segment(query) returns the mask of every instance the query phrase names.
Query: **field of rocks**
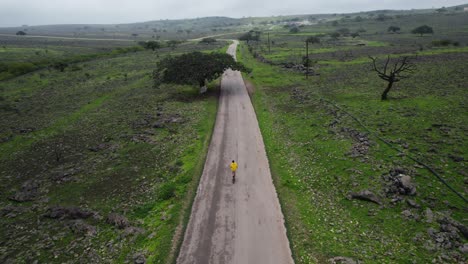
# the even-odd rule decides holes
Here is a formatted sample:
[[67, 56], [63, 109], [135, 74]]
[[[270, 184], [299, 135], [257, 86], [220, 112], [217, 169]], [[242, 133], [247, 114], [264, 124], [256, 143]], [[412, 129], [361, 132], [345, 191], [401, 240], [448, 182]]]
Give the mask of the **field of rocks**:
[[[397, 16], [379, 22], [373, 17], [360, 14], [361, 20], [353, 16], [332, 22], [300, 27], [298, 33], [290, 32], [293, 25], [261, 34], [260, 41], [245, 41], [240, 49], [239, 59], [254, 71], [243, 76], [255, 90], [252, 97], [266, 145], [272, 171], [284, 214], [295, 261], [299, 263], [448, 263], [466, 263], [468, 248], [468, 220], [467, 216], [468, 178], [466, 171], [467, 149], [466, 138], [468, 118], [466, 89], [468, 82], [466, 71], [468, 58], [467, 41], [468, 31], [461, 25], [468, 20], [468, 15], [461, 13], [449, 15], [428, 14]], [[389, 55], [393, 61], [402, 56], [409, 56], [416, 69], [409, 77], [396, 84], [386, 101], [381, 101], [380, 96], [386, 84], [372, 69], [372, 62], [368, 56], [377, 56], [381, 66]], [[421, 37], [410, 33], [411, 27], [431, 20], [435, 33]], [[310, 69], [305, 66], [305, 40], [310, 37], [320, 37], [320, 43], [309, 43]], [[337, 38], [330, 35], [337, 31], [352, 33], [361, 27], [360, 36], [341, 35]], [[395, 34], [386, 30], [390, 25], [401, 25], [402, 32]], [[438, 46], [438, 39], [451, 39], [456, 45]]]
[[[157, 88], [153, 86], [151, 75], [157, 61], [164, 56], [195, 50], [213, 51], [224, 49], [225, 43], [220, 42], [208, 45], [194, 42], [172, 49], [162, 49], [155, 52], [140, 49], [127, 53], [115, 53], [70, 65], [62, 71], [48, 67], [26, 74], [0, 81], [0, 180], [0, 263], [107, 263], [111, 262], [160, 263], [170, 261], [180, 241], [183, 224], [201, 172], [216, 112], [218, 82], [213, 82], [205, 95], [199, 95], [197, 89], [187, 86], [163, 85]], [[74, 43], [50, 41], [47, 45], [48, 53], [36, 54], [33, 50], [46, 50], [40, 44], [35, 47], [29, 42], [5, 40], [0, 57], [16, 57], [11, 53], [21, 49], [22, 62], [61, 51], [60, 58], [82, 54], [100, 52], [101, 47], [94, 42]]]

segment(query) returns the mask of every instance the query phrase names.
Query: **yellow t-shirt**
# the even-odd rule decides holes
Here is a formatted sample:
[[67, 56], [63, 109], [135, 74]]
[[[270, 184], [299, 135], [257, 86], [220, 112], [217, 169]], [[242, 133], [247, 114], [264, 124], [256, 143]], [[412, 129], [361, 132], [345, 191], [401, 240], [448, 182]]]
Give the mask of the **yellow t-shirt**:
[[236, 171], [238, 167], [238, 164], [235, 162], [234, 162], [230, 164], [230, 167], [232, 171]]

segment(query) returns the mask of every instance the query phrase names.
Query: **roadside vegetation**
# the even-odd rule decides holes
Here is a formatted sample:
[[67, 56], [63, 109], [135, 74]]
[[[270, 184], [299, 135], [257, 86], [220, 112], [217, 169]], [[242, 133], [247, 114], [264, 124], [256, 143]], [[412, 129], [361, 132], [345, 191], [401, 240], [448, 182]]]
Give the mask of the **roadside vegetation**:
[[[253, 71], [243, 77], [255, 89], [252, 98], [264, 139], [272, 171], [284, 214], [293, 253], [296, 263], [325, 263], [329, 261], [360, 261], [364, 263], [466, 263], [467, 244], [467, 185], [466, 164], [467, 156], [466, 134], [468, 121], [465, 88], [468, 84], [464, 69], [468, 67], [468, 33], [465, 27], [468, 17], [465, 13], [453, 11], [450, 15], [437, 13], [405, 14], [358, 14], [327, 22], [299, 27], [300, 32], [292, 32], [286, 27], [263, 32], [259, 38], [243, 42], [238, 53], [238, 59]], [[379, 77], [369, 56], [381, 58], [376, 69], [382, 70], [387, 59], [399, 68], [404, 57], [410, 58], [413, 66], [388, 94], [388, 100], [381, 101], [387, 82]], [[433, 34], [421, 36], [410, 31], [423, 24], [432, 21]], [[397, 25], [401, 30], [388, 30], [391, 25]], [[306, 56], [306, 40], [309, 48], [309, 57]], [[352, 32], [358, 32], [359, 36], [351, 36]]]
[[[168, 56], [193, 51], [216, 51], [225, 49], [226, 41], [201, 45], [195, 43], [161, 48], [154, 52], [150, 48], [116, 47], [109, 52], [80, 55], [74, 46], [65, 44], [48, 47], [49, 51], [62, 50], [64, 54], [56, 56], [58, 61], [67, 63], [66, 67], [46, 68], [0, 81], [0, 178], [2, 182], [0, 193], [0, 262], [33, 263], [62, 263], [72, 260], [87, 263], [117, 262], [156, 263], [171, 262], [183, 235], [183, 230], [201, 173], [216, 113], [219, 81], [214, 80], [208, 84], [208, 91], [201, 96], [193, 86], [166, 84], [155, 87], [152, 75], [158, 61]], [[0, 54], [2, 61], [14, 60], [12, 53], [19, 53], [28, 58], [10, 63], [20, 63], [35, 59], [37, 55], [20, 44], [6, 46]], [[81, 42], [89, 51], [100, 49], [89, 42]]]
[[[216, 114], [219, 80], [215, 79], [224, 67], [216, 67], [203, 79], [194, 72], [181, 78], [176, 71], [166, 79], [155, 78], [161, 67], [169, 70], [183, 56], [206, 56], [212, 52], [225, 53], [228, 45], [222, 39], [238, 38], [242, 41], [236, 58], [250, 71], [244, 74], [261, 128], [274, 180], [282, 206], [295, 263], [325, 263], [330, 260], [369, 263], [467, 263], [467, 176], [466, 172], [468, 117], [467, 104], [468, 15], [461, 6], [433, 10], [381, 11], [346, 14], [309, 15], [235, 19], [216, 17], [172, 21], [163, 20], [121, 25], [71, 25], [1, 28], [0, 61], [0, 263], [41, 263], [174, 263], [204, 162]], [[385, 71], [385, 64], [398, 68], [409, 60], [412, 66], [389, 85], [392, 71]], [[198, 88], [205, 85], [209, 89], [200, 95]], [[222, 55], [219, 60], [234, 65]]]

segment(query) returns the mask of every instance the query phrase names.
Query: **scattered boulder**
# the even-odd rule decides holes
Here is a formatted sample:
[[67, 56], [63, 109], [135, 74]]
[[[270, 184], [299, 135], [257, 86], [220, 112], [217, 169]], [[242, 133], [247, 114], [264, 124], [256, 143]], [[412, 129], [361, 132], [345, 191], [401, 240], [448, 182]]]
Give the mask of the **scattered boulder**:
[[414, 220], [418, 221], [420, 220], [420, 216], [416, 213], [412, 212], [412, 211], [407, 209], [407, 210], [402, 211], [402, 213], [401, 213], [403, 217], [407, 220]]
[[93, 226], [84, 222], [83, 220], [74, 220], [67, 224], [70, 229], [71, 229], [73, 233], [81, 234], [87, 236], [92, 236], [96, 235], [97, 231], [96, 227]]
[[174, 117], [169, 117], [164, 120], [165, 123], [174, 124], [179, 124], [184, 123], [184, 121], [181, 117], [177, 116], [172, 116]]
[[399, 167], [395, 167], [393, 168], [389, 171], [389, 174], [392, 176], [397, 176], [401, 174], [408, 174], [408, 172], [405, 168]]
[[109, 214], [106, 220], [107, 223], [115, 226], [120, 229], [123, 229], [130, 226], [130, 224], [127, 218], [121, 215], [114, 213], [110, 213], [112, 214]]
[[122, 235], [123, 237], [127, 237], [137, 235], [142, 234], [146, 231], [144, 229], [132, 226], [127, 226], [123, 231]]
[[464, 225], [458, 222], [447, 216], [443, 216], [436, 219], [440, 225], [439, 231], [433, 228], [429, 228], [428, 231], [429, 236], [432, 238], [432, 242], [434, 246], [434, 249], [442, 250], [453, 249], [459, 249], [464, 246], [461, 242], [462, 240], [461, 235], [467, 238], [467, 231], [468, 231]]
[[367, 155], [369, 151], [371, 144], [370, 140], [367, 134], [365, 133], [359, 132], [359, 131], [352, 128], [342, 127], [340, 132], [345, 134], [351, 138], [352, 138], [355, 143], [352, 146], [350, 150], [347, 154], [348, 155], [353, 158], [359, 157], [363, 157]]
[[157, 129], [161, 128], [164, 128], [164, 124], [162, 122], [158, 121], [156, 122], [151, 126], [154, 128], [159, 128]]
[[464, 225], [453, 219], [447, 216], [445, 216], [441, 218], [437, 221], [442, 225], [440, 226], [447, 225], [451, 225], [458, 229], [459, 232], [463, 235], [465, 239], [468, 239], [468, 228]]
[[404, 170], [399, 168], [394, 168], [389, 173], [382, 176], [385, 182], [386, 182], [386, 186], [385, 190], [387, 194], [394, 195], [394, 194], [401, 195], [409, 195], [413, 196], [416, 195], [416, 188], [413, 182], [411, 177], [407, 175], [399, 172], [404, 172]]
[[146, 263], [146, 259], [143, 253], [137, 253], [133, 255], [133, 260], [135, 264], [144, 264]]
[[468, 254], [468, 243], [466, 243], [464, 244], [458, 248], [460, 252], [462, 252], [464, 254]]
[[83, 209], [76, 207], [72, 207], [52, 206], [54, 207], [49, 207], [45, 216], [54, 219], [84, 219], [88, 218], [92, 216], [97, 216], [97, 213], [90, 210]]
[[51, 175], [51, 179], [56, 182], [59, 183], [69, 182], [74, 180], [74, 176], [81, 171], [81, 168], [79, 167], [74, 167], [64, 171], [62, 169], [58, 170]]
[[425, 213], [426, 222], [431, 223], [432, 223], [434, 219], [434, 215], [431, 209], [430, 208], [426, 208]]
[[16, 217], [17, 215], [27, 211], [27, 209], [23, 207], [21, 207], [10, 205], [8, 205], [1, 209], [0, 210], [0, 215], [1, 217], [12, 218]]
[[89, 151], [94, 152], [98, 152], [109, 148], [110, 146], [110, 144], [106, 143], [102, 143], [98, 145], [93, 147], [88, 148]]
[[17, 192], [13, 195], [8, 198], [13, 201], [20, 202], [32, 201], [36, 199], [39, 195], [39, 184], [38, 182], [33, 180], [28, 180], [30, 181], [25, 182]]
[[421, 209], [421, 206], [413, 200], [409, 199], [405, 201], [407, 202], [407, 203], [410, 207], [419, 209], [420, 207]]
[[352, 193], [350, 194], [351, 198], [356, 199], [365, 200], [363, 201], [368, 201], [381, 205], [381, 201], [379, 197], [370, 191], [369, 190], [365, 190], [357, 193]]
[[402, 189], [402, 190], [400, 189], [400, 194], [413, 195], [417, 194], [416, 193], [416, 189], [412, 181], [410, 176], [402, 174], [398, 175], [399, 179], [400, 186]]
[[454, 154], [450, 154], [447, 156], [455, 162], [460, 162], [464, 161], [464, 157], [455, 155]]
[[337, 256], [339, 257], [334, 257], [329, 259], [328, 262], [332, 264], [359, 264], [360, 262], [348, 257]]

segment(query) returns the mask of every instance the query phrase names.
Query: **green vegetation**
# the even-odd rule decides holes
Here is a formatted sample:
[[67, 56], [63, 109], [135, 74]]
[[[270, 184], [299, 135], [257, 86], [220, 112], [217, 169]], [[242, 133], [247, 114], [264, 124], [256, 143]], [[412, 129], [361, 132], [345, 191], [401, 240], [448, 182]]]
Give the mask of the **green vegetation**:
[[[109, 52], [105, 52], [94, 54], [76, 55], [65, 58], [57, 58], [46, 56], [38, 58], [31, 58], [29, 62], [0, 62], [0, 81], [15, 77], [47, 67], [51, 67], [63, 72], [68, 65], [73, 63], [77, 63], [96, 59], [113, 57], [122, 54], [133, 52], [141, 51], [142, 47], [138, 47], [134, 47], [122, 48], [117, 48]], [[8, 53], [8, 49], [0, 54], [2, 55]]]
[[416, 34], [420, 34], [422, 36], [425, 34], [433, 34], [434, 32], [432, 28], [433, 27], [426, 26], [428, 25], [422, 25], [424, 26], [420, 26], [412, 30], [411, 33]]
[[[270, 33], [271, 51], [265, 38], [255, 43], [242, 43], [237, 58], [254, 71], [244, 77], [256, 86], [252, 98], [266, 146], [272, 172], [285, 217], [293, 253], [296, 263], [324, 263], [332, 257], [342, 256], [368, 263], [462, 263], [467, 260], [459, 248], [468, 241], [460, 229], [447, 230], [450, 221], [457, 221], [466, 227], [466, 202], [448, 188], [428, 170], [413, 159], [429, 166], [463, 197], [467, 198], [464, 168], [467, 157], [466, 134], [468, 120], [464, 87], [468, 85], [464, 70], [467, 66], [468, 54], [466, 47], [468, 34], [462, 25], [466, 20], [466, 14], [456, 13], [447, 16], [432, 14], [409, 14], [398, 17], [388, 14], [382, 19], [343, 19], [335, 24], [354, 32], [361, 28], [360, 37], [340, 37], [336, 39], [329, 36], [337, 31], [332, 23], [307, 26], [300, 31], [320, 38], [320, 43], [309, 44], [310, 61], [316, 62], [307, 80], [303, 66], [306, 36], [289, 34], [282, 28]], [[389, 56], [393, 60], [401, 56], [411, 56], [416, 69], [405, 81], [399, 83], [386, 101], [378, 100], [384, 84], [372, 70], [372, 62], [367, 56]], [[433, 45], [432, 38], [422, 38], [412, 35], [410, 29], [426, 20], [433, 20], [435, 39], [448, 38], [460, 45], [450, 47]], [[415, 195], [395, 193], [392, 183], [399, 173], [409, 175], [416, 188]], [[366, 189], [378, 197], [380, 205], [352, 198]], [[386, 33], [390, 23], [401, 26], [401, 34]]]
[[208, 44], [216, 42], [216, 39], [212, 38], [204, 38], [199, 42], [202, 43], [206, 43]]
[[[36, 70], [28, 74], [1, 81], [0, 114], [0, 161], [2, 186], [0, 192], [0, 236], [2, 241], [0, 262], [65, 262], [73, 259], [88, 263], [109, 262], [124, 263], [142, 257], [151, 263], [164, 263], [172, 261], [177, 245], [182, 239], [181, 233], [202, 169], [217, 109], [218, 80], [211, 82], [207, 93], [200, 95], [189, 86], [162, 84], [159, 89], [154, 88], [151, 74], [157, 61], [166, 56], [193, 51], [220, 50], [225, 43], [198, 45], [194, 43], [171, 48], [162, 48], [158, 54], [138, 48], [138, 52], [108, 53], [94, 57], [82, 56], [93, 60], [76, 61], [74, 56], [61, 58], [60, 61], [72, 62], [63, 72], [45, 69]], [[0, 55], [7, 57], [9, 51], [16, 52], [17, 47], [9, 46]], [[67, 50], [75, 47], [62, 45], [60, 49]]]
[[[225, 53], [226, 43], [213, 39], [243, 39], [237, 58], [253, 72], [243, 76], [257, 87], [252, 96], [284, 215], [293, 253], [296, 263], [326, 263], [331, 257], [344, 256], [366, 263], [465, 263], [466, 257], [460, 247], [468, 242], [458, 225], [467, 226], [467, 204], [421, 164], [426, 164], [462, 197], [467, 197], [466, 182], [467, 82], [468, 40], [467, 16], [461, 6], [429, 10], [394, 11], [386, 10], [348, 14], [307, 15], [235, 19], [220, 17], [180, 20], [163, 20], [121, 25], [73, 25], [2, 28], [0, 49], [0, 212], [0, 262], [38, 263], [63, 263], [71, 261], [87, 263], [129, 263], [144, 259], [149, 263], [174, 263], [204, 162], [217, 108], [218, 78], [226, 64], [234, 65], [226, 55], [208, 55], [212, 52]], [[388, 57], [389, 65], [401, 57], [410, 57], [417, 69], [403, 81], [395, 84], [386, 101], [379, 100], [385, 83], [373, 72], [370, 57]], [[206, 68], [206, 72], [191, 68], [211, 56], [218, 58], [223, 67]], [[416, 189], [394, 188], [400, 173], [409, 176]], [[372, 192], [379, 199], [373, 203], [356, 199], [362, 191]], [[207, 93], [200, 94], [191, 86], [204, 84], [209, 80]], [[154, 77], [165, 77], [155, 88]], [[412, 30], [422, 25], [430, 25], [422, 31]]]
[[225, 53], [212, 53], [206, 54], [199, 52], [193, 52], [174, 57], [168, 57], [160, 61], [153, 75], [156, 85], [163, 83], [171, 83], [191, 85], [199, 85], [200, 88], [205, 86], [206, 81], [211, 81], [220, 77], [226, 69], [240, 70], [244, 70], [243, 65], [235, 61], [233, 57]]
[[139, 42], [140, 45], [146, 49], [151, 49], [153, 51], [157, 50], [155, 49], [160, 49], [162, 46], [160, 42], [156, 41], [148, 41], [144, 42]]

